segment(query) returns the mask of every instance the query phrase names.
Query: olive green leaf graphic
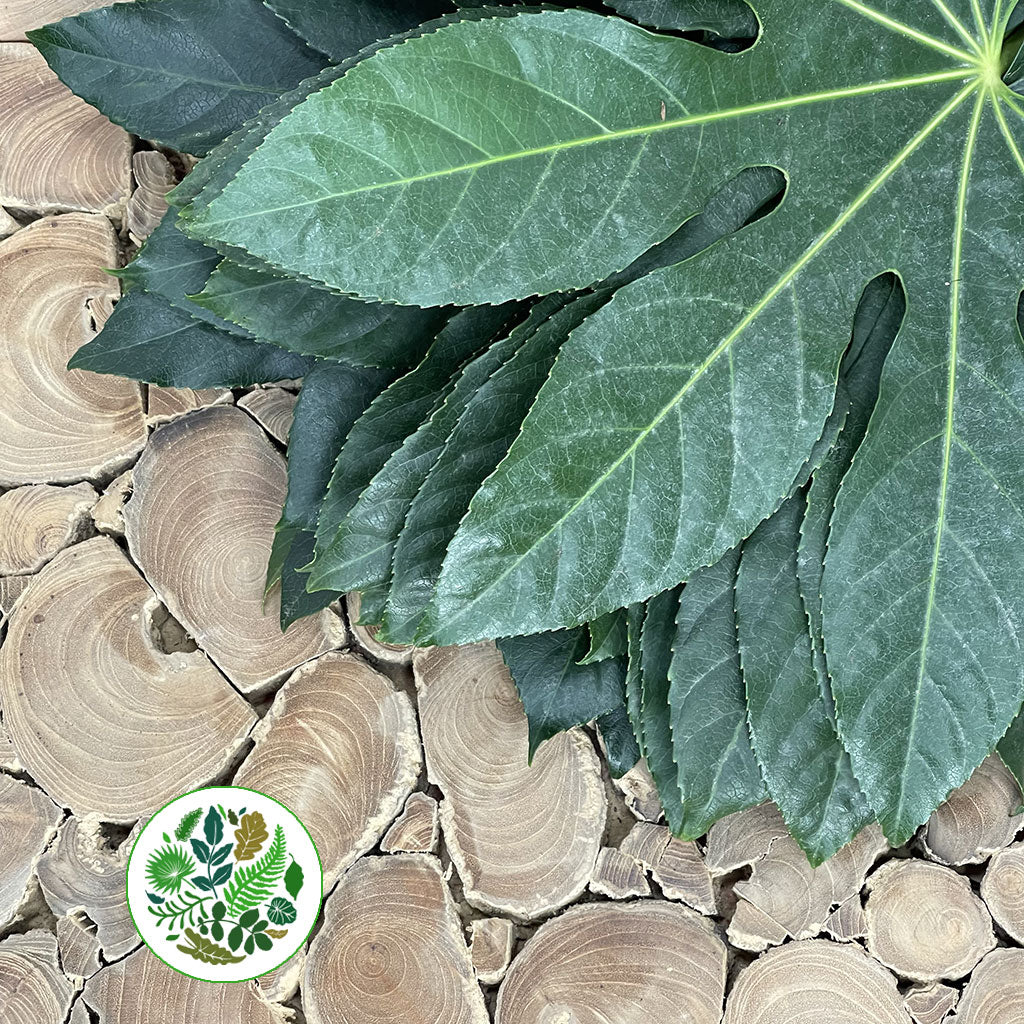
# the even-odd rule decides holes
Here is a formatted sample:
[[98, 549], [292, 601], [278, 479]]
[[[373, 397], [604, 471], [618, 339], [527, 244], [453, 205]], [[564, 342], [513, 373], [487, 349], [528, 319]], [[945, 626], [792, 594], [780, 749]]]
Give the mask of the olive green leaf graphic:
[[266, 928], [266, 934], [272, 938], [279, 939], [286, 937], [288, 933], [288, 929], [276, 929]]
[[199, 961], [210, 964], [217, 965], [240, 962], [246, 958], [242, 956], [236, 956], [229, 950], [219, 946], [209, 939], [205, 938], [190, 928], [186, 928], [185, 933], [192, 946], [178, 945], [177, 949]]
[[154, 852], [147, 863], [146, 876], [150, 884], [160, 892], [175, 893], [179, 891], [184, 880], [195, 868], [195, 860], [178, 847], [168, 845]]
[[304, 876], [302, 868], [293, 858], [292, 862], [285, 874], [284, 879], [284, 884], [286, 890], [293, 900], [297, 898], [299, 892], [302, 888], [304, 883]]
[[240, 826], [234, 832], [237, 843], [234, 855], [238, 862], [252, 860], [269, 837], [263, 816], [258, 812], [254, 811], [242, 816]]
[[280, 879], [285, 869], [285, 838], [283, 829], [279, 824], [275, 829], [274, 840], [265, 855], [251, 865], [240, 867], [227, 887], [224, 896], [229, 916], [234, 916], [240, 911], [248, 911], [256, 907], [269, 897], [274, 887]]
[[196, 808], [184, 816], [175, 830], [175, 837], [182, 842], [188, 840], [194, 831], [202, 815], [202, 808]]
[[297, 914], [295, 906], [289, 901], [281, 897], [275, 897], [270, 903], [267, 909], [267, 917], [273, 923], [279, 925], [289, 924], [295, 921]]

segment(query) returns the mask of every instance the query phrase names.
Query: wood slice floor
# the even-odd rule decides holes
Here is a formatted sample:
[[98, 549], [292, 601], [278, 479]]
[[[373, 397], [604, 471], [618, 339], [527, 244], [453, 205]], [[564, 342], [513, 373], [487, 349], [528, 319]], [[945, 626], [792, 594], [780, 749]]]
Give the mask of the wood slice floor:
[[[133, 139], [65, 91], [23, 37], [25, 27], [99, 4], [80, 0], [0, 0], [0, 1022], [13, 1024], [615, 1024], [1024, 1024], [1024, 797], [999, 760], [991, 757], [904, 849], [892, 850], [874, 828], [816, 871], [808, 866], [771, 803], [731, 817], [696, 844], [673, 839], [661, 823], [651, 780], [641, 765], [621, 781], [610, 780], [596, 732], [580, 728], [547, 743], [527, 768], [527, 728], [515, 690], [493, 646], [417, 651], [380, 644], [342, 603], [280, 635], [274, 594], [263, 607], [262, 574], [285, 487], [284, 452], [297, 383], [243, 390], [176, 391], [63, 369], [70, 354], [101, 327], [119, 294], [105, 268], [125, 261], [158, 222], [183, 160]], [[170, 972], [140, 944], [123, 897], [125, 859], [139, 827], [168, 799], [199, 786], [232, 782], [275, 795], [305, 819], [324, 862], [326, 900], [310, 946], [268, 977], [227, 987], [192, 981]]]

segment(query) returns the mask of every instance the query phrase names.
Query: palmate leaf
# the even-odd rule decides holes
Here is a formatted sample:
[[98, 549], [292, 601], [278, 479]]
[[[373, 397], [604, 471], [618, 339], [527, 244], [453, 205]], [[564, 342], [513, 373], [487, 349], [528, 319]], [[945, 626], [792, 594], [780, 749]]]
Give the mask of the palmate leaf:
[[743, 0], [609, 0], [608, 6], [622, 15], [649, 27], [684, 31], [703, 30], [723, 37], [739, 39], [751, 39], [757, 36], [758, 28], [757, 18], [750, 6]]
[[316, 71], [326, 62], [259, 2], [252, 0], [143, 0], [130, 4], [117, 4], [73, 17], [31, 32], [30, 38], [60, 78], [78, 94], [130, 131], [188, 152], [204, 154], [266, 104]]
[[588, 624], [590, 642], [586, 655], [578, 662], [582, 665], [592, 664], [610, 658], [626, 655], [628, 646], [627, 633], [627, 609], [617, 609]]
[[640, 751], [625, 704], [599, 717], [597, 723], [600, 734], [604, 744], [607, 763], [612, 778], [620, 778], [636, 765], [640, 757]]

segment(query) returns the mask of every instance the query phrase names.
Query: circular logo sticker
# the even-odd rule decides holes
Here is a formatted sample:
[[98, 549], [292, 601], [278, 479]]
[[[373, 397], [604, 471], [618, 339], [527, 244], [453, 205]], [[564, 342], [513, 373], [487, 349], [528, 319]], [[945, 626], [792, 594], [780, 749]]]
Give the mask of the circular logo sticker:
[[322, 872], [318, 854], [309, 833], [296, 816], [281, 803], [259, 792], [238, 787], [215, 787], [194, 791], [167, 804], [150, 819], [132, 848], [127, 867], [127, 900], [135, 926], [149, 949], [168, 966], [191, 977], [212, 982], [237, 982], [253, 979], [274, 970], [299, 951], [317, 919], [322, 899]]

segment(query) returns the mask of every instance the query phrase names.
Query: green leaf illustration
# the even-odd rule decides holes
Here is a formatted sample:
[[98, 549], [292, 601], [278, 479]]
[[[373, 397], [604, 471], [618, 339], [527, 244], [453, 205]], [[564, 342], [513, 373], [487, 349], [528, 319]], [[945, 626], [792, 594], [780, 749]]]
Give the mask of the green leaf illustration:
[[185, 879], [196, 867], [195, 861], [181, 847], [168, 845], [154, 852], [147, 861], [146, 870], [146, 877], [149, 883], [160, 892], [169, 893], [177, 893]]
[[252, 937], [257, 947], [263, 951], [267, 951], [271, 949], [273, 944], [272, 940], [269, 934], [265, 932], [254, 933]]
[[302, 867], [297, 861], [293, 859], [286, 872], [284, 878], [284, 885], [286, 890], [293, 900], [296, 899], [304, 884], [304, 875]]
[[282, 826], [276, 826], [274, 838], [270, 846], [261, 858], [253, 863], [239, 867], [224, 892], [224, 897], [228, 910], [228, 916], [235, 917], [241, 912], [251, 910], [269, 898], [273, 889], [285, 871], [286, 853], [284, 832]]
[[236, 956], [229, 950], [218, 946], [214, 941], [205, 938], [190, 928], [185, 928], [184, 933], [191, 944], [190, 946], [178, 945], [177, 949], [199, 961], [213, 965], [221, 965], [241, 962], [245, 957]]
[[281, 897], [275, 897], [270, 903], [267, 910], [267, 916], [272, 923], [279, 925], [285, 925], [290, 924], [295, 921], [297, 915], [295, 906], [289, 901]]
[[175, 838], [183, 842], [189, 839], [194, 831], [200, 820], [202, 815], [202, 808], [197, 808], [184, 815], [175, 830]]
[[236, 925], [231, 931], [228, 936], [228, 945], [232, 951], [236, 951], [240, 946], [242, 942], [244, 933], [240, 925]]
[[223, 818], [214, 807], [210, 807], [204, 822], [204, 831], [207, 842], [211, 849], [219, 844], [223, 837]]
[[237, 843], [234, 855], [236, 861], [248, 861], [253, 859], [260, 850], [269, 836], [263, 816], [257, 810], [242, 816], [240, 825], [235, 831], [234, 835]]

